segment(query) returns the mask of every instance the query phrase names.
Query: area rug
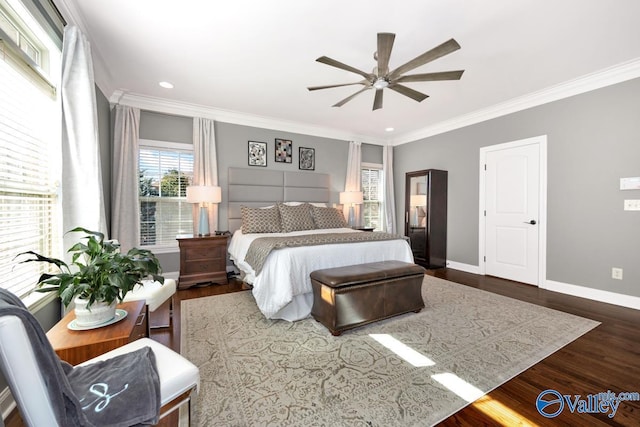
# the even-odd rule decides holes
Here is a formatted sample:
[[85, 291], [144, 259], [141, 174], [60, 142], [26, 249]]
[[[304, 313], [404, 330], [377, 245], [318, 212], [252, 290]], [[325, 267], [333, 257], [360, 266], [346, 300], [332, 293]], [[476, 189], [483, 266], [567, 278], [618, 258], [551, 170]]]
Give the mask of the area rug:
[[[295, 322], [265, 319], [258, 309], [249, 291], [181, 301], [181, 353], [200, 368], [201, 384], [195, 407], [194, 422], [200, 426], [425, 426], [437, 423], [597, 326], [597, 322], [425, 275], [422, 292], [426, 307], [419, 313], [411, 313], [345, 332], [339, 337], [332, 336], [321, 324], [310, 318]], [[401, 357], [389, 348], [398, 348], [408, 355]]]

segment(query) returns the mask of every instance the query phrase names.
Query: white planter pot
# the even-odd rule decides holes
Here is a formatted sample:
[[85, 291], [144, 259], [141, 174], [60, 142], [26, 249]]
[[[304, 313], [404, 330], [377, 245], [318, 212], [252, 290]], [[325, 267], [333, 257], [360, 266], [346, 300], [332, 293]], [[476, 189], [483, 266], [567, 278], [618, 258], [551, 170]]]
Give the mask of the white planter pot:
[[89, 327], [99, 325], [107, 322], [115, 318], [116, 306], [117, 301], [113, 301], [110, 305], [103, 302], [94, 302], [91, 306], [87, 306], [88, 301], [77, 296], [74, 300], [75, 305], [76, 325], [80, 327]]

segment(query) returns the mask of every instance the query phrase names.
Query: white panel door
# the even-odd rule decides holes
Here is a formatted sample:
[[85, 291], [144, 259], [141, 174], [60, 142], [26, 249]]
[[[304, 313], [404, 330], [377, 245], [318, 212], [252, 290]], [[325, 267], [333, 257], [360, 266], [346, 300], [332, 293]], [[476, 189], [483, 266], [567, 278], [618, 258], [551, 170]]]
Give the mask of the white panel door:
[[486, 248], [485, 253], [486, 259], [485, 270], [486, 274], [535, 285], [538, 285], [539, 261], [539, 200], [540, 148], [538, 143], [486, 152], [486, 161], [485, 195], [486, 201], [485, 238]]

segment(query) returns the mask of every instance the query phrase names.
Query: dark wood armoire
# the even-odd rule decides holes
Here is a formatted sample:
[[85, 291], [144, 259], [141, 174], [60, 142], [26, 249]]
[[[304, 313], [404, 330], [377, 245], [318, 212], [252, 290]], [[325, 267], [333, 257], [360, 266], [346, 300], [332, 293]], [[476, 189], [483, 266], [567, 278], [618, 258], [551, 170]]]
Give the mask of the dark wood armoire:
[[446, 267], [447, 254], [447, 171], [431, 169], [406, 173], [405, 198], [405, 235], [409, 237], [415, 263], [430, 269]]

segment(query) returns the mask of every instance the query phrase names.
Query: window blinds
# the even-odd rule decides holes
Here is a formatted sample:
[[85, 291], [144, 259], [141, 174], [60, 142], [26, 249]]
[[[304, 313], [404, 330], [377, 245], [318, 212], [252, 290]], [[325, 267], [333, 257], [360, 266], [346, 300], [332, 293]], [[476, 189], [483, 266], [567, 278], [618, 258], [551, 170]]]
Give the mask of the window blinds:
[[139, 153], [139, 182], [141, 234], [140, 239], [142, 246], [177, 246], [176, 235], [193, 233], [192, 204], [186, 202], [186, 187], [192, 183], [194, 158], [192, 150], [178, 150], [141, 146]]
[[7, 288], [20, 297], [26, 296], [34, 287], [45, 266], [38, 263], [19, 264], [15, 258], [17, 254], [30, 250], [46, 255], [59, 257], [58, 203], [57, 190], [55, 185], [59, 152], [59, 128], [56, 124], [60, 116], [57, 101], [39, 87], [27, 76], [9, 62], [0, 51], [0, 278], [0, 286]]

